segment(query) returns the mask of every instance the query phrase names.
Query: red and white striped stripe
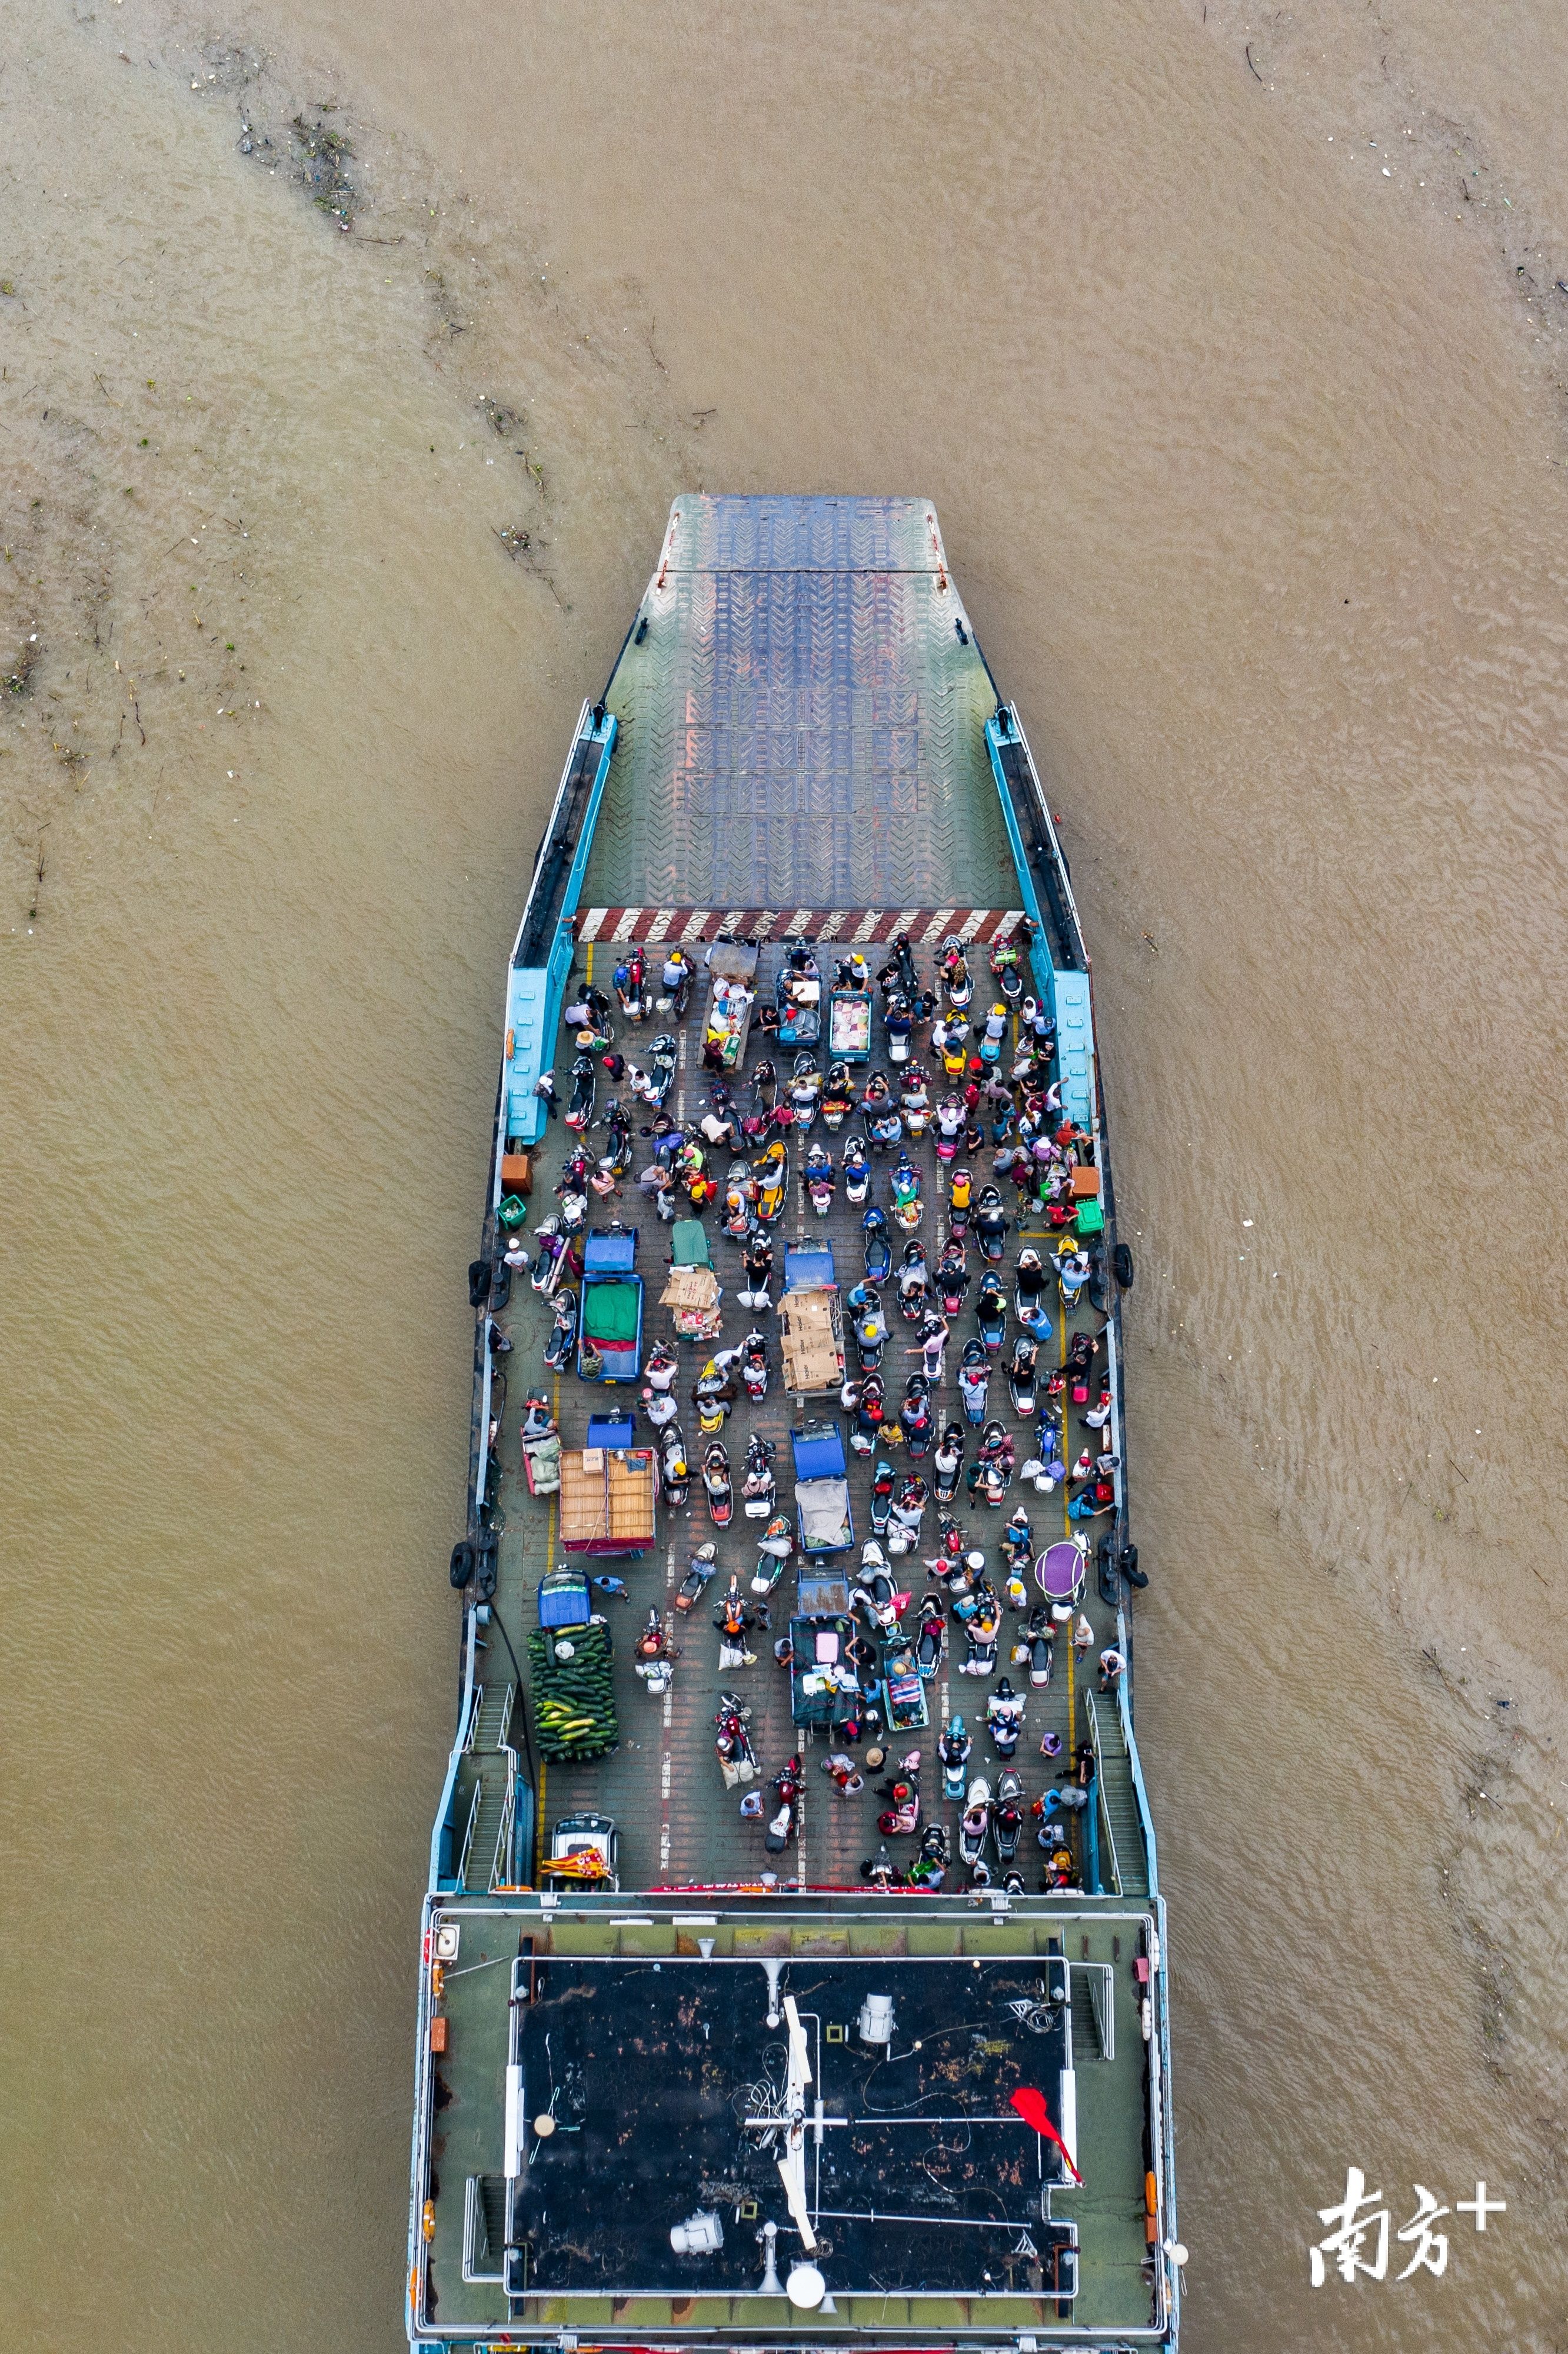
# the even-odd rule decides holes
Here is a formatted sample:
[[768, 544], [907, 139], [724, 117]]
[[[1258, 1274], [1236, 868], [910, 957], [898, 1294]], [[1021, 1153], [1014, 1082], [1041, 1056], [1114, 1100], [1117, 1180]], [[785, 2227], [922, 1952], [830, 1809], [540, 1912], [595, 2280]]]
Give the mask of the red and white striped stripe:
[[916, 945], [933, 945], [953, 933], [965, 941], [990, 943], [1008, 938], [1022, 922], [1022, 911], [968, 908], [878, 909], [633, 907], [589, 907], [579, 917], [576, 936], [580, 942], [704, 942], [724, 935], [763, 941], [799, 936], [821, 941], [842, 940], [861, 945], [880, 944], [905, 931]]

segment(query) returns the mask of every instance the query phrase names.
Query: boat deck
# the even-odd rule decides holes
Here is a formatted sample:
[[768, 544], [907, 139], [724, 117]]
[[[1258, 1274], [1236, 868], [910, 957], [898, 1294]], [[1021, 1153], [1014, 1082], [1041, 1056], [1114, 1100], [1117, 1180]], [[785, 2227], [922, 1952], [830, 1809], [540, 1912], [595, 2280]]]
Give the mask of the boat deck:
[[[737, 1486], [753, 1429], [775, 1441], [780, 1510], [789, 1502], [789, 1426], [807, 1417], [842, 1416], [835, 1395], [797, 1403], [780, 1385], [776, 1311], [784, 1241], [829, 1240], [843, 1290], [863, 1273], [862, 1215], [838, 1193], [825, 1220], [809, 1210], [799, 1172], [805, 1147], [791, 1135], [790, 1199], [776, 1231], [775, 1310], [763, 1316], [776, 1365], [768, 1397], [757, 1407], [741, 1395], [724, 1431], [737, 1494], [730, 1526], [712, 1527], [696, 1478], [685, 1510], [662, 1512], [653, 1553], [588, 1564], [623, 1578], [628, 1597], [603, 1600], [616, 1646], [616, 1694], [622, 1740], [614, 1755], [587, 1765], [543, 1764], [539, 1776], [539, 1831], [564, 1816], [594, 1808], [620, 1824], [621, 1884], [630, 1890], [753, 1881], [767, 1865], [760, 1824], [740, 1820], [737, 1795], [723, 1791], [712, 1744], [717, 1693], [731, 1689], [747, 1702], [763, 1782], [799, 1747], [807, 1766], [800, 1838], [779, 1865], [798, 1885], [854, 1886], [879, 1845], [874, 1774], [860, 1796], [844, 1797], [820, 1770], [822, 1737], [791, 1725], [789, 1677], [772, 1659], [772, 1638], [786, 1631], [799, 1554], [772, 1598], [772, 1628], [758, 1632], [756, 1665], [720, 1671], [713, 1609], [733, 1567], [749, 1585], [761, 1523], [742, 1517]], [[498, 1446], [500, 1544], [497, 1605], [521, 1659], [540, 1575], [562, 1562], [553, 1506], [526, 1493], [518, 1429], [524, 1395], [535, 1381], [546, 1387], [567, 1448], [583, 1446], [588, 1416], [633, 1403], [635, 1391], [543, 1373], [540, 1359], [551, 1310], [520, 1277], [498, 1322], [512, 1341]], [[644, 1354], [662, 1339], [681, 1355], [682, 1426], [694, 1464], [699, 1440], [689, 1392], [710, 1348], [736, 1344], [758, 1319], [737, 1300], [740, 1248], [706, 1220], [724, 1299], [719, 1341], [674, 1341], [672, 1312], [656, 1304], [670, 1259], [670, 1235], [634, 1182], [652, 1149], [634, 1130], [634, 1169], [614, 1197], [594, 1204], [590, 1224], [616, 1218], [641, 1230], [637, 1266], [645, 1281]], [[1117, 1620], [1091, 1581], [1083, 1606], [1096, 1636], [1086, 1657], [1059, 1640], [1054, 1681], [1029, 1698], [1017, 1764], [1033, 1801], [1088, 1734], [1099, 1648], [1117, 1639]], [[1000, 1770], [980, 1726], [994, 1681], [958, 1673], [966, 1645], [951, 1619], [947, 1657], [928, 1693], [932, 1725], [894, 1744], [923, 1749], [925, 1812], [941, 1814], [956, 1844], [959, 1807], [943, 1806], [934, 1751], [951, 1713], [961, 1713], [975, 1740], [970, 1773]], [[1021, 1500], [1028, 1508], [1037, 1553], [1070, 1532], [1065, 1490], [1047, 1499], [1017, 1483], [1000, 1511], [971, 1502], [961, 1489], [954, 1511], [997, 1575], [1000, 1529]], [[652, 1702], [634, 1672], [630, 1647], [651, 1607], [661, 1608], [682, 1651], [670, 1694]], [[682, 1056], [669, 1102], [680, 1119], [707, 1108], [707, 1079], [699, 1066], [705, 991], [696, 991], [678, 1034]], [[962, 1419], [955, 1375], [961, 1341], [972, 1336], [980, 1254], [970, 1245], [970, 1288], [953, 1325], [935, 1418]], [[928, 1203], [920, 1233], [932, 1266], [946, 1232], [931, 1134], [909, 1148]], [[528, 1226], [546, 1216], [572, 1133], [552, 1121], [537, 1159]], [[683, 1617], [673, 1601], [693, 1548], [714, 1538], [719, 1569], [702, 1603]], [[832, 1560], [853, 1573], [869, 1527], [873, 1457], [851, 1456], [850, 1483], [857, 1544]], [[916, 1363], [909, 1329], [895, 1316], [884, 1371], [891, 1407]], [[1064, 1358], [1074, 1330], [1099, 1332], [1106, 1320], [1085, 1303], [1068, 1316], [1056, 1307], [1054, 1343], [1042, 1345], [1042, 1363]], [[1014, 1430], [1020, 1464], [1034, 1451], [1029, 1426], [1014, 1418], [1004, 1378], [993, 1373], [989, 1411]], [[615, 952], [588, 946], [574, 979], [607, 984]], [[1009, 1278], [1026, 1240], [1048, 1252], [1053, 1239], [1041, 1229], [1010, 1232], [1001, 1271]], [[1121, 1893], [1144, 1892], [1139, 1844], [1119, 1857]], [[783, 950], [764, 948], [758, 965], [759, 1003], [768, 998]], [[1062, 1446], [1070, 1464], [1092, 1434], [1071, 1414]], [[927, 1581], [916, 1553], [901, 1564], [916, 1609]], [[1116, 1760], [1114, 1698], [1097, 1709], [1103, 1740]], [[1006, 1633], [1024, 1621], [1007, 1613], [1000, 1670], [1027, 1691], [1027, 1674], [1008, 1667]], [[841, 1156], [853, 1120], [832, 1137], [819, 1119], [810, 1133]], [[874, 1163], [873, 1197], [886, 1208], [889, 1155]], [[1040, 1883], [1032, 1829], [1022, 1861], [1031, 1890]], [[927, 1505], [921, 1551], [935, 1551], [937, 1510]], [[892, 1841], [895, 1861], [912, 1861], [917, 1840]], [[754, 1028], [746, 1056], [748, 1073], [766, 1049]], [[652, 1024], [619, 1039], [633, 1057]], [[1041, 1755], [1045, 1733], [1061, 1736], [1060, 1759]], [[489, 1667], [509, 1673], [501, 1646], [492, 1641]], [[517, 1878], [531, 1879], [536, 1858], [518, 1858]], [[991, 1163], [989, 1151], [976, 1159], [977, 1189]], [[1130, 1790], [1115, 1795], [1130, 1829]], [[557, 1054], [557, 1068], [569, 1068], [569, 1041]], [[916, 951], [922, 980], [931, 955]], [[1106, 1857], [1103, 1885], [1117, 1888]]]

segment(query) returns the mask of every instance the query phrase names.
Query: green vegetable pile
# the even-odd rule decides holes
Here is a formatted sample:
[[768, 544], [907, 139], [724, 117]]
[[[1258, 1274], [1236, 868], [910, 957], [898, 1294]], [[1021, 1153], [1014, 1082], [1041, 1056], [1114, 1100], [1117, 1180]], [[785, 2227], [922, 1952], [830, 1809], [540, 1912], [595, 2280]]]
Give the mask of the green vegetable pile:
[[[613, 1647], [608, 1625], [599, 1620], [559, 1632], [535, 1628], [527, 1637], [538, 1744], [546, 1760], [582, 1762], [604, 1755], [619, 1744], [619, 1725], [613, 1692]], [[555, 1658], [556, 1643], [562, 1638], [570, 1644], [574, 1656], [564, 1661]]]

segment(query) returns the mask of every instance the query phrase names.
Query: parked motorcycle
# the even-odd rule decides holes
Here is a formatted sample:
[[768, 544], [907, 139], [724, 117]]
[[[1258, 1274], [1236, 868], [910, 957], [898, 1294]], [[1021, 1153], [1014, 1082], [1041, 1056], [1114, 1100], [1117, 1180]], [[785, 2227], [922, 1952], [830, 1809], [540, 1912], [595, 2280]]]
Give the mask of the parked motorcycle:
[[774, 1442], [755, 1432], [750, 1438], [743, 1474], [741, 1492], [744, 1516], [749, 1519], [768, 1520], [772, 1516], [776, 1496], [776, 1482], [772, 1466], [775, 1451]]
[[960, 1861], [974, 1872], [975, 1867], [983, 1865], [984, 1851], [989, 1838], [991, 1822], [991, 1786], [985, 1776], [976, 1776], [969, 1783], [959, 1828], [959, 1850]]
[[821, 1101], [823, 1080], [811, 1054], [803, 1049], [795, 1058], [789, 1091], [789, 1100], [796, 1126], [804, 1133], [810, 1129]]
[[852, 1331], [860, 1367], [866, 1373], [873, 1372], [879, 1366], [887, 1340], [888, 1327], [880, 1295], [870, 1283], [853, 1287], [848, 1298]]
[[980, 1334], [989, 1354], [993, 1357], [999, 1355], [1005, 1335], [1006, 1306], [999, 1278], [989, 1269], [982, 1278], [975, 1306], [975, 1313]]
[[1005, 1675], [987, 1701], [987, 1728], [998, 1755], [1009, 1759], [1015, 1754], [1021, 1733], [1025, 1703], [1022, 1696], [1016, 1693]]
[[988, 1261], [996, 1262], [1001, 1259], [1010, 1221], [1003, 1208], [1000, 1193], [995, 1185], [987, 1183], [981, 1190], [974, 1204], [973, 1221], [981, 1254]]
[[772, 1779], [771, 1787], [778, 1804], [776, 1811], [768, 1820], [765, 1831], [765, 1847], [770, 1854], [783, 1853], [796, 1836], [799, 1825], [800, 1782], [803, 1768], [802, 1758], [797, 1753]]
[[884, 1459], [875, 1464], [870, 1503], [871, 1526], [874, 1535], [879, 1538], [885, 1535], [888, 1528], [895, 1487], [894, 1467]]
[[665, 1427], [661, 1439], [659, 1458], [660, 1480], [663, 1502], [670, 1508], [683, 1508], [687, 1502], [691, 1476], [684, 1443], [678, 1424], [671, 1424]]
[[966, 1418], [970, 1425], [980, 1426], [985, 1418], [990, 1380], [990, 1356], [983, 1341], [977, 1339], [964, 1343], [958, 1375], [959, 1388]]
[[757, 1759], [747, 1724], [751, 1713], [734, 1694], [720, 1691], [715, 1715], [715, 1750], [726, 1790], [757, 1779]]
[[727, 1451], [721, 1441], [714, 1440], [705, 1450], [702, 1461], [702, 1475], [710, 1519], [715, 1527], [727, 1527], [732, 1517], [733, 1491]]
[[945, 1606], [940, 1595], [928, 1592], [922, 1601], [916, 1636], [916, 1656], [917, 1670], [923, 1680], [929, 1681], [939, 1672], [945, 1648]]
[[920, 1177], [908, 1160], [907, 1154], [902, 1151], [891, 1180], [893, 1220], [906, 1232], [912, 1232], [924, 1215]]
[[924, 1479], [908, 1473], [899, 1484], [890, 1511], [887, 1532], [888, 1552], [900, 1556], [917, 1548], [921, 1523], [928, 1495]]
[[569, 1287], [561, 1290], [556, 1297], [554, 1324], [544, 1349], [543, 1362], [554, 1371], [563, 1371], [569, 1363], [576, 1338], [578, 1314], [578, 1295]]
[[788, 1181], [788, 1150], [782, 1140], [776, 1139], [766, 1149], [755, 1169], [758, 1193], [756, 1215], [765, 1225], [778, 1221], [785, 1206]]
[[615, 966], [612, 981], [614, 993], [623, 1016], [634, 1023], [641, 1023], [649, 1010], [643, 952], [641, 945], [634, 945], [630, 955]]
[[899, 1416], [908, 1456], [916, 1460], [929, 1451], [933, 1432], [929, 1380], [923, 1373], [914, 1373], [907, 1379]]
[[847, 1063], [837, 1059], [830, 1065], [821, 1097], [821, 1108], [825, 1126], [835, 1133], [854, 1106], [855, 1097]]
[[716, 1548], [713, 1541], [707, 1541], [689, 1556], [687, 1570], [674, 1597], [674, 1608], [683, 1615], [689, 1614], [695, 1606], [715, 1573], [716, 1565]]
[[1033, 1689], [1044, 1689], [1051, 1682], [1054, 1664], [1054, 1626], [1045, 1606], [1037, 1606], [1031, 1614], [1025, 1638], [1028, 1659], [1029, 1681]]
[[962, 1802], [965, 1796], [965, 1769], [972, 1751], [972, 1743], [961, 1714], [955, 1714], [940, 1738], [938, 1751], [943, 1771], [943, 1797], [949, 1802]]
[[671, 1642], [656, 1609], [650, 1609], [646, 1624], [634, 1647], [634, 1671], [644, 1682], [650, 1697], [660, 1698], [670, 1690], [673, 1680], [673, 1662], [681, 1656], [680, 1649]]
[[911, 1835], [919, 1829], [921, 1819], [920, 1773], [922, 1752], [917, 1748], [906, 1752], [898, 1761], [897, 1767], [887, 1782], [880, 1786], [877, 1795], [885, 1797], [889, 1804], [878, 1817], [878, 1829], [885, 1837]]
[[1026, 1246], [1020, 1254], [1016, 1273], [1015, 1307], [1019, 1321], [1030, 1331], [1041, 1337], [1047, 1335], [1053, 1328], [1047, 1297], [1045, 1271], [1039, 1254], [1032, 1247]]
[[944, 1425], [937, 1444], [932, 1464], [934, 1495], [938, 1505], [951, 1503], [958, 1491], [963, 1461], [963, 1435], [961, 1426], [948, 1419]]
[[758, 1539], [758, 1561], [751, 1584], [752, 1594], [766, 1596], [776, 1588], [793, 1553], [794, 1538], [792, 1524], [786, 1515], [777, 1515], [769, 1523]]
[[1017, 1772], [1011, 1767], [1005, 1767], [999, 1777], [992, 1805], [991, 1828], [998, 1860], [1004, 1869], [1012, 1865], [1016, 1856], [1023, 1827], [1023, 1785]]
[[574, 1083], [573, 1094], [564, 1117], [565, 1126], [579, 1134], [588, 1127], [593, 1114], [596, 1086], [596, 1066], [593, 1055], [584, 1053], [575, 1058], [571, 1067]]

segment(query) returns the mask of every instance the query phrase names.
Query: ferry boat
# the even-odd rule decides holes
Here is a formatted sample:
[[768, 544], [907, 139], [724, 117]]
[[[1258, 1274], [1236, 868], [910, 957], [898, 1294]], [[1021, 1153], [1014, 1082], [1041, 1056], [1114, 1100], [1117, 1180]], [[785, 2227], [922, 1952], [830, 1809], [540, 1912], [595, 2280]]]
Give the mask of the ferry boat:
[[1134, 1267], [1118, 1234], [1086, 949], [1066, 861], [1022, 724], [991, 674], [924, 499], [683, 495], [603, 696], [580, 712], [510, 956], [488, 1201], [470, 1284], [476, 1329], [466, 1524], [450, 1561], [460, 1628], [456, 1732], [436, 1815], [419, 1934], [407, 2327], [416, 2347], [1175, 2347], [1181, 2311], [1164, 1903], [1135, 1727], [1134, 1587], [1118, 1303]]

